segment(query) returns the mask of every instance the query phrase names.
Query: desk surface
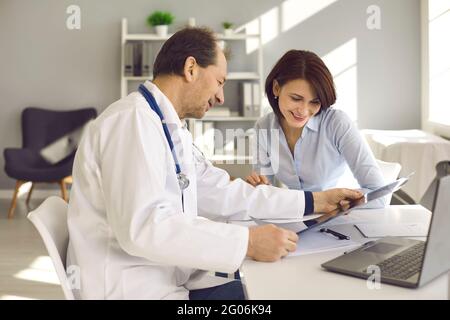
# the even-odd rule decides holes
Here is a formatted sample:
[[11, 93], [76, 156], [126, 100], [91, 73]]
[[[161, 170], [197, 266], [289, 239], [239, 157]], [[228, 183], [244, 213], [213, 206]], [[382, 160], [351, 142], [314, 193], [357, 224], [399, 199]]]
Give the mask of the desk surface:
[[[382, 283], [380, 289], [367, 289], [366, 280], [343, 275], [327, 271], [321, 268], [321, 264], [338, 256], [348, 249], [340, 248], [332, 251], [300, 256], [288, 257], [274, 263], [264, 263], [246, 259], [242, 266], [243, 281], [248, 299], [369, 299], [448, 299], [449, 279], [447, 274], [440, 277], [418, 289], [410, 289], [389, 285]], [[359, 222], [370, 223], [407, 223], [412, 222], [429, 224], [431, 213], [420, 205], [413, 206], [391, 206], [385, 209], [363, 210], [355, 210], [350, 215], [341, 217], [331, 221], [329, 225], [338, 225], [332, 228], [352, 235], [352, 240], [362, 243], [372, 240], [365, 238], [352, 225]]]

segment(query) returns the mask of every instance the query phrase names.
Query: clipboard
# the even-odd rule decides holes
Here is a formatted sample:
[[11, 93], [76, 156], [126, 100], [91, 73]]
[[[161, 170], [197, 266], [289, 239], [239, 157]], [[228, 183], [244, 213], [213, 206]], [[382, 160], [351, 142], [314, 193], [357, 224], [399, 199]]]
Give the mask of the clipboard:
[[396, 191], [406, 184], [409, 179], [414, 173], [414, 172], [405, 177], [400, 178], [393, 182], [385, 185], [379, 188], [366, 193], [360, 198], [350, 203], [350, 207], [345, 210], [339, 208], [331, 212], [314, 216], [312, 219], [298, 219], [295, 221], [281, 221], [284, 219], [266, 219], [250, 217], [254, 222], [260, 225], [271, 223], [288, 230], [294, 231], [298, 234], [306, 231], [328, 222], [337, 217], [348, 214], [354, 209], [361, 207], [372, 201], [376, 200]]
[[379, 188], [366, 193], [360, 198], [350, 203], [350, 207], [345, 210], [339, 208], [329, 213], [324, 214], [318, 218], [306, 221], [304, 223], [306, 227], [298, 232], [299, 233], [306, 231], [310, 229], [328, 222], [337, 217], [348, 214], [354, 209], [362, 207], [368, 203], [372, 201], [376, 200], [390, 194], [398, 190], [407, 183], [409, 179], [414, 173], [414, 172], [405, 177], [400, 178], [395, 181], [385, 185]]

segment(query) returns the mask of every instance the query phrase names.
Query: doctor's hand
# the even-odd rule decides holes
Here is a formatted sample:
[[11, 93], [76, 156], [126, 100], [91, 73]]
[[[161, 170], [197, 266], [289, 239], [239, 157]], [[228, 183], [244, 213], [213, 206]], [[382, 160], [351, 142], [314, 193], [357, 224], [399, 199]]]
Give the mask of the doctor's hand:
[[245, 181], [255, 187], [258, 185], [270, 185], [270, 183], [267, 177], [263, 175], [260, 175], [256, 172], [252, 172], [252, 174], [246, 177]]
[[350, 202], [359, 199], [363, 197], [363, 195], [360, 191], [356, 190], [349, 189], [343, 188], [337, 188], [319, 192], [313, 192], [314, 204], [314, 212], [319, 213], [329, 213], [335, 210], [340, 209], [346, 210], [350, 207]]
[[257, 261], [270, 262], [274, 262], [287, 255], [288, 253], [296, 250], [298, 238], [297, 234], [288, 230], [280, 228], [272, 224], [265, 225], [249, 228], [249, 239], [248, 243], [247, 256]]

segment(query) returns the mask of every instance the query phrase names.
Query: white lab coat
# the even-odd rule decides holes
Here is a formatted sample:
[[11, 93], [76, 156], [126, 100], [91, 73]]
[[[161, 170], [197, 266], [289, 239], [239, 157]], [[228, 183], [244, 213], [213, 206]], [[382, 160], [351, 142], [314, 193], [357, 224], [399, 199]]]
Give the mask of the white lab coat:
[[188, 290], [218, 285], [230, 280], [211, 276], [205, 271], [233, 272], [237, 270], [245, 257], [248, 243], [248, 228], [241, 226], [212, 221], [201, 216], [220, 219], [237, 214], [250, 214], [256, 217], [301, 217], [305, 208], [304, 192], [280, 189], [268, 186], [253, 187], [240, 179], [230, 181], [229, 175], [224, 171], [211, 165], [192, 145], [192, 136], [180, 120], [170, 102], [155, 85], [148, 81], [144, 84], [153, 94], [166, 119], [178, 154], [182, 172], [188, 176], [191, 185], [183, 192], [184, 204], [184, 213], [182, 209], [181, 193], [176, 176], [174, 161], [162, 128], [161, 121], [140, 93], [135, 92], [109, 106], [87, 129], [77, 151], [73, 169], [73, 184], [70, 196], [68, 216], [68, 225], [70, 237], [66, 266], [79, 266], [81, 288], [74, 293], [82, 299], [188, 299]]

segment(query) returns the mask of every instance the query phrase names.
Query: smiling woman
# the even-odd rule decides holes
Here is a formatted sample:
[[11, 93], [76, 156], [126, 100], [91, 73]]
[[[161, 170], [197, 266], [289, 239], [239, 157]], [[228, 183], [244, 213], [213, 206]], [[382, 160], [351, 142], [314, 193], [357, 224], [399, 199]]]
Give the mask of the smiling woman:
[[[247, 177], [247, 182], [255, 186], [261, 184], [272, 184], [280, 182], [289, 188], [314, 192], [336, 187], [340, 178], [344, 175], [348, 166], [362, 188], [366, 191], [374, 190], [384, 184], [383, 177], [374, 157], [353, 122], [343, 111], [334, 109], [332, 105], [336, 102], [336, 94], [332, 75], [326, 65], [315, 53], [299, 50], [290, 50], [278, 61], [266, 79], [265, 90], [273, 111], [259, 120], [255, 127], [257, 134], [256, 162], [253, 173]], [[385, 206], [384, 198], [371, 206]]]

